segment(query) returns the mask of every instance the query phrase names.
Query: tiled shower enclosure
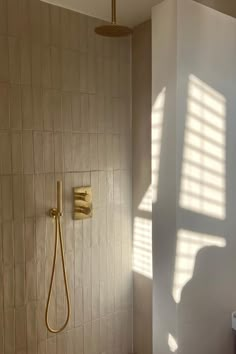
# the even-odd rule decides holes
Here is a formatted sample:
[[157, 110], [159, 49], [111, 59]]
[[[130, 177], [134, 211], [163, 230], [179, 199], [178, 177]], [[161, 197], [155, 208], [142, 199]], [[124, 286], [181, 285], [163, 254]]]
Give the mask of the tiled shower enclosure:
[[[131, 39], [104, 39], [94, 34], [94, 28], [99, 21], [80, 14], [43, 3], [38, 0], [0, 0], [0, 354], [126, 354], [132, 351], [132, 268], [131, 264], [132, 238], [130, 137], [131, 129], [130, 89], [131, 81], [130, 59]], [[63, 227], [67, 270], [72, 310], [70, 322], [65, 331], [59, 335], [49, 334], [46, 329], [44, 315], [53, 255], [54, 230], [52, 219], [48, 217], [48, 212], [56, 203], [55, 187], [58, 179], [63, 181], [63, 200], [64, 204]], [[94, 210], [92, 219], [81, 221], [72, 221], [72, 187], [92, 185]], [[59, 256], [50, 313], [51, 324], [60, 325], [66, 316], [65, 297], [61, 265]]]

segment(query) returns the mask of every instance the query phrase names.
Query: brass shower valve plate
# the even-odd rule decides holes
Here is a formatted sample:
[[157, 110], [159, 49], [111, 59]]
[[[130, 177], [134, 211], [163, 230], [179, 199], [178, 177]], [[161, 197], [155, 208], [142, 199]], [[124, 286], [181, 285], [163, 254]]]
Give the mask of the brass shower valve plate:
[[74, 220], [80, 220], [87, 219], [92, 217], [92, 190], [90, 186], [86, 186], [88, 187], [78, 187], [74, 188], [73, 199], [74, 197]]

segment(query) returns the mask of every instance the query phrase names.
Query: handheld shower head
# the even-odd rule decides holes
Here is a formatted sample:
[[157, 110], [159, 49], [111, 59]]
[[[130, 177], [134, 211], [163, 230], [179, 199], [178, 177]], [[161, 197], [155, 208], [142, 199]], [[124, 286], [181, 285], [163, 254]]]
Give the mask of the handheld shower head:
[[95, 32], [99, 35], [109, 37], [121, 37], [130, 35], [133, 32], [131, 28], [125, 26], [117, 25], [116, 20], [116, 0], [112, 0], [112, 20], [111, 24], [100, 26], [96, 28], [95, 27]]

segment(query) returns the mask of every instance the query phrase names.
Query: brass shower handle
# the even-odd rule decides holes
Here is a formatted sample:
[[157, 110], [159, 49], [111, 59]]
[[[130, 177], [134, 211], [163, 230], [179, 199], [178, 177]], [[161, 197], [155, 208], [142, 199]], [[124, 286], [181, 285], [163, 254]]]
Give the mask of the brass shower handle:
[[75, 191], [74, 196], [74, 201], [80, 201], [89, 202], [87, 203], [91, 202], [91, 194], [90, 194], [87, 192], [82, 192], [76, 193]]
[[87, 207], [79, 206], [80, 207], [75, 207], [75, 212], [78, 212], [83, 214], [88, 215], [91, 213], [91, 208]]

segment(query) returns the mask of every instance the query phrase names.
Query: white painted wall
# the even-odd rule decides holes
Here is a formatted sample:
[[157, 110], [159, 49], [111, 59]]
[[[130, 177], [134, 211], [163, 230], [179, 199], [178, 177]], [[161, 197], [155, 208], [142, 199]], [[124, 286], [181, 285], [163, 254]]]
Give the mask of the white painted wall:
[[[163, 86], [166, 86], [166, 103], [164, 112], [159, 177], [159, 191], [157, 203], [153, 207], [154, 303], [154, 354], [177, 352], [181, 354], [211, 354], [233, 353], [233, 347], [230, 318], [236, 307], [236, 259], [235, 255], [236, 241], [236, 169], [235, 165], [236, 131], [235, 107], [236, 85], [236, 20], [190, 0], [179, 0], [175, 3], [167, 0], [153, 9], [153, 102]], [[170, 29], [176, 25], [176, 36]], [[177, 343], [179, 348], [175, 351]]]

